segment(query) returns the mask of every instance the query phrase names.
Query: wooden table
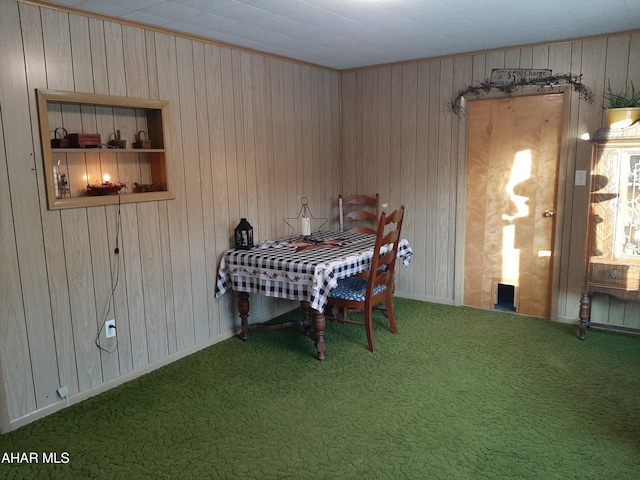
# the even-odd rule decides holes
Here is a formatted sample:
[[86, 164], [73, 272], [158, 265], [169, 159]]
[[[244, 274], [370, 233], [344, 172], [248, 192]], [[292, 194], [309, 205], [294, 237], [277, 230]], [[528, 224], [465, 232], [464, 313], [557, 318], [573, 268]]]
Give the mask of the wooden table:
[[[371, 262], [376, 235], [345, 232], [317, 232], [308, 237], [296, 237], [262, 242], [249, 250], [227, 250], [220, 261], [215, 296], [219, 297], [230, 289], [238, 292], [238, 308], [241, 320], [241, 338], [247, 341], [249, 331], [259, 329], [274, 329], [302, 325], [306, 334], [315, 340], [318, 360], [325, 360], [324, 332], [326, 323], [323, 311], [328, 301], [330, 291], [337, 285], [338, 280], [367, 270]], [[250, 308], [249, 293], [300, 301], [304, 314], [301, 321], [276, 324], [249, 324], [248, 320]], [[413, 252], [407, 240], [401, 239], [397, 256], [408, 266]]]

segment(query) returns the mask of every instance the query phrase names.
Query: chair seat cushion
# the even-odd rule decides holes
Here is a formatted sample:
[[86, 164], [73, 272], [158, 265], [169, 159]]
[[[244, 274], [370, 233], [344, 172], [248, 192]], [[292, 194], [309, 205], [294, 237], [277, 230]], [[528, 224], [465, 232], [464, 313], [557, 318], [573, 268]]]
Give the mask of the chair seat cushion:
[[[367, 286], [367, 278], [350, 277], [338, 280], [337, 286], [330, 291], [330, 297], [333, 298], [363, 302], [365, 301], [365, 297]], [[378, 286], [374, 289], [373, 296], [378, 294], [386, 289], [386, 285], [383, 284]]]

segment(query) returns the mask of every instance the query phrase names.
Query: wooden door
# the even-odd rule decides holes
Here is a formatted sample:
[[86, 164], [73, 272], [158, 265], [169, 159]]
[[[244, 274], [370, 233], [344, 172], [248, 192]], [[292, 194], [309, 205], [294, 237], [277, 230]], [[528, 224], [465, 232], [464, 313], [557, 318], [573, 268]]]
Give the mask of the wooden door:
[[470, 101], [468, 107], [468, 139], [464, 295], [465, 305], [494, 309], [497, 301], [499, 287], [513, 286], [513, 302], [516, 312], [549, 318], [551, 306], [551, 290], [558, 164], [563, 116], [563, 94], [550, 94], [499, 99]]

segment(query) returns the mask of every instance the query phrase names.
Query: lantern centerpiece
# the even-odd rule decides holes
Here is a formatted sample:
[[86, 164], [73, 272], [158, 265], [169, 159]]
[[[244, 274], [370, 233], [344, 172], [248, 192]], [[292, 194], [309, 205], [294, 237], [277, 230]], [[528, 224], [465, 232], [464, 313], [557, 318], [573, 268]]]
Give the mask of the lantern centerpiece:
[[253, 228], [249, 222], [245, 218], [241, 218], [241, 221], [235, 229], [235, 248], [238, 250], [247, 250], [251, 249], [254, 245], [253, 234]]

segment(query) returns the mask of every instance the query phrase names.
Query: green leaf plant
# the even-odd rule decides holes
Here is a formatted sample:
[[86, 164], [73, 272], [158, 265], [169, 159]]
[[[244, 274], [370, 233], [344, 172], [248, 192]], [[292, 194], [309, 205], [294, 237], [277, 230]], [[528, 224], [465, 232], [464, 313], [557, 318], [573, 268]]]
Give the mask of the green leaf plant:
[[640, 106], [640, 91], [636, 91], [633, 82], [628, 82], [631, 84], [626, 86], [624, 90], [618, 93], [614, 93], [609, 83], [607, 87], [607, 92], [603, 95], [608, 104], [608, 109], [636, 107]]

